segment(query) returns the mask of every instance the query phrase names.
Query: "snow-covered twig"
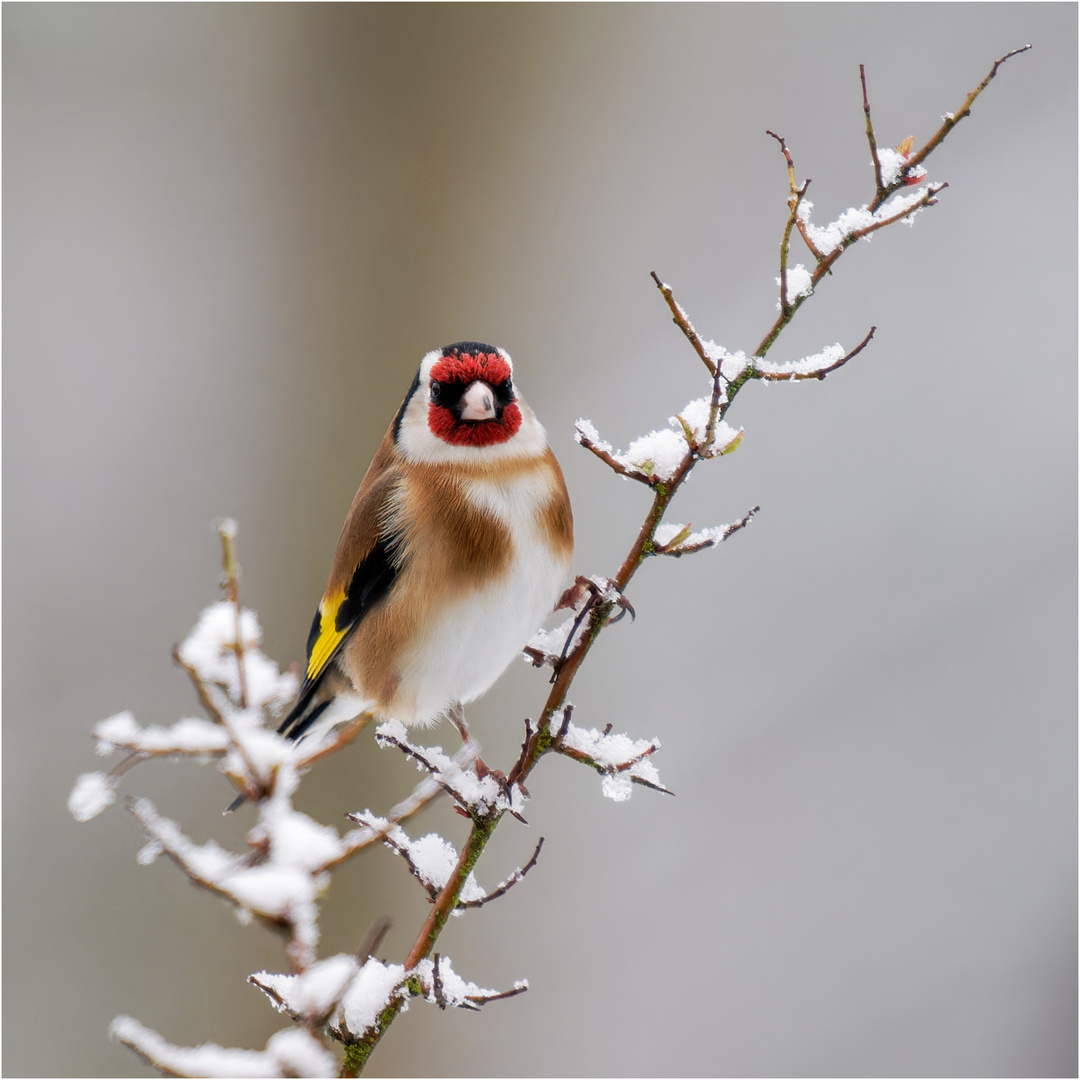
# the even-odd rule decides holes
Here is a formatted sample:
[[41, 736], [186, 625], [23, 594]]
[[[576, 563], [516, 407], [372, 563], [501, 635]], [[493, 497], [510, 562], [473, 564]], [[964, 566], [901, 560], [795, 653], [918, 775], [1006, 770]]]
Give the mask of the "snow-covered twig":
[[112, 1038], [131, 1049], [150, 1066], [167, 1075], [181, 1077], [333, 1077], [337, 1071], [337, 1063], [333, 1054], [307, 1031], [291, 1028], [275, 1033], [268, 1041], [264, 1051], [256, 1051], [227, 1048], [209, 1043], [194, 1047], [181, 1047], [167, 1041], [156, 1032], [128, 1016], [119, 1016], [111, 1023], [110, 1032]]

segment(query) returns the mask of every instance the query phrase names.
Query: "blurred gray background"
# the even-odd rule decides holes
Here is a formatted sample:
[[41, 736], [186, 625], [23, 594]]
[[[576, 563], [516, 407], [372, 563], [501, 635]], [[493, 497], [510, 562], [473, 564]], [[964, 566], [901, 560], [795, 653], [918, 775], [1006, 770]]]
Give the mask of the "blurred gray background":
[[[557, 758], [533, 774], [529, 829], [507, 822], [478, 873], [491, 888], [547, 837], [539, 868], [505, 900], [453, 922], [441, 943], [458, 971], [488, 987], [529, 977], [531, 992], [473, 1017], [414, 1003], [370, 1062], [373, 1075], [1076, 1075], [1076, 5], [34, 5], [4, 4], [4, 1072], [8, 1075], [151, 1075], [105, 1033], [112, 1016], [127, 1011], [173, 1040], [259, 1047], [282, 1022], [244, 977], [285, 963], [278, 940], [188, 885], [171, 865], [136, 866], [139, 830], [119, 806], [81, 827], [64, 810], [75, 776], [94, 767], [90, 725], [127, 707], [144, 723], [169, 723], [198, 709], [168, 653], [218, 591], [217, 515], [239, 519], [243, 598], [259, 611], [272, 657], [299, 660], [343, 514], [425, 350], [466, 337], [503, 344], [564, 465], [576, 513], [579, 572], [614, 573], [647, 507], [647, 493], [616, 478], [571, 440], [581, 414], [621, 447], [706, 390], [700, 368], [647, 277], [655, 268], [709, 338], [750, 351], [773, 319], [787, 177], [767, 127], [786, 135], [821, 224], [872, 194], [857, 74], [866, 63], [881, 144], [925, 138], [1006, 51], [1030, 40], [929, 164], [950, 186], [938, 207], [851, 250], [771, 355], [784, 361], [880, 327], [870, 350], [824, 384], [748, 388], [729, 417], [747, 430], [739, 453], [695, 472], [674, 520], [717, 524], [761, 503], [758, 521], [716, 552], [646, 565], [629, 592], [639, 614], [603, 638], [572, 691], [580, 722], [662, 739], [656, 763], [676, 799], [639, 789], [627, 805], [603, 800], [595, 774]], [[378, 914], [395, 916], [384, 954], [403, 958], [427, 906], [399, 860], [379, 849], [337, 875], [327, 901], [324, 953], [353, 949]], [[344, 827], [344, 811], [388, 808], [417, 775], [366, 738], [307, 778], [298, 805]], [[134, 770], [121, 792], [149, 794], [195, 836], [239, 845], [249, 817], [219, 817], [230, 790], [214, 769], [160, 762]], [[509, 763], [547, 688], [543, 676], [520, 663], [469, 714], [491, 764]], [[461, 838], [461, 822], [441, 806], [412, 828]]]

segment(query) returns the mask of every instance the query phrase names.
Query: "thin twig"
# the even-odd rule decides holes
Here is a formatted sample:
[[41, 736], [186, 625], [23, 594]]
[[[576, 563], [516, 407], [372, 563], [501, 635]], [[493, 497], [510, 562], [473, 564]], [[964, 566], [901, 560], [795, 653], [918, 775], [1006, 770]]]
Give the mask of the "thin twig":
[[528, 991], [528, 985], [519, 985], [508, 991], [487, 995], [472, 995], [466, 996], [465, 1000], [479, 1004], [484, 1004], [495, 1001], [508, 999]]
[[877, 327], [872, 326], [862, 341], [853, 349], [837, 360], [825, 367], [805, 372], [792, 371], [770, 370], [757, 365], [754, 377], [767, 381], [796, 381], [812, 379], [823, 381], [828, 374], [840, 368], [866, 348], [876, 331]]
[[659, 277], [654, 270], [650, 274], [672, 312], [673, 320], [686, 337], [711, 375], [716, 376], [716, 363], [709, 357], [705, 346], [683, 310], [675, 300], [671, 289]]
[[458, 902], [457, 909], [476, 908], [481, 907], [493, 900], [502, 897], [515, 885], [524, 878], [529, 871], [535, 866], [541, 849], [545, 841], [545, 837], [541, 837], [529, 861], [521, 868], [513, 872], [507, 880], [492, 892], [481, 898], [474, 900]]
[[628, 478], [636, 480], [648, 486], [651, 482], [650, 477], [639, 470], [627, 466], [614, 457], [611, 452], [598, 445], [578, 428], [577, 433], [577, 441], [601, 460], [617, 473]]
[[241, 709], [247, 709], [247, 694], [243, 644], [241, 628], [241, 611], [238, 588], [238, 569], [235, 550], [236, 523], [231, 519], [223, 519], [218, 522], [217, 528], [222, 544], [223, 567], [226, 578], [226, 591], [234, 610], [235, 634], [235, 650], [238, 672], [239, 704]]
[[876, 140], [871, 117], [871, 109], [868, 97], [865, 69], [864, 65], [860, 63], [859, 68], [865, 118], [866, 132], [873, 163], [877, 196], [880, 198], [885, 190], [880, 160], [877, 150]]
[[1028, 51], [1033, 48], [1030, 43], [1012, 50], [996, 60], [986, 77], [968, 94], [960, 108], [956, 112], [947, 114], [943, 119], [943, 123], [922, 148], [909, 157], [905, 168], [895, 182], [884, 189], [884, 195], [879, 195], [870, 206], [871, 211], [876, 210], [888, 197], [904, 183], [903, 176], [924, 161], [944, 140], [956, 125], [970, 114], [972, 104], [995, 77], [1000, 66], [1013, 57]]

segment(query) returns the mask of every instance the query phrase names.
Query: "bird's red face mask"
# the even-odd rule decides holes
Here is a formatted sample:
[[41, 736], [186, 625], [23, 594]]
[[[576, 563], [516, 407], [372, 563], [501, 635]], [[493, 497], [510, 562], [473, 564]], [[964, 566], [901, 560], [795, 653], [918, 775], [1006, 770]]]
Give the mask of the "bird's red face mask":
[[516, 434], [521, 424], [521, 412], [515, 399], [509, 364], [497, 353], [467, 353], [455, 351], [444, 355], [431, 369], [429, 387], [430, 399], [428, 425], [433, 434], [451, 445], [482, 447], [506, 442]]

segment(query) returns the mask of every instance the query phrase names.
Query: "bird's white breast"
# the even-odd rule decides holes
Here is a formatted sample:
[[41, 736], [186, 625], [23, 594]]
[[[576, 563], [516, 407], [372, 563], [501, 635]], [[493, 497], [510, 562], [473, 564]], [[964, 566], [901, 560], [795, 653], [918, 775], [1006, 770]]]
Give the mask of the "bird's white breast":
[[494, 581], [444, 609], [427, 627], [405, 675], [401, 691], [410, 698], [415, 694], [415, 723], [433, 722], [453, 701], [470, 702], [485, 692], [522, 648], [556, 602], [569, 567], [568, 558], [553, 549], [542, 519], [553, 494], [545, 469], [530, 475], [519, 474], [509, 481], [471, 480], [466, 485], [469, 501], [501, 522], [509, 533], [512, 551], [507, 570]]

